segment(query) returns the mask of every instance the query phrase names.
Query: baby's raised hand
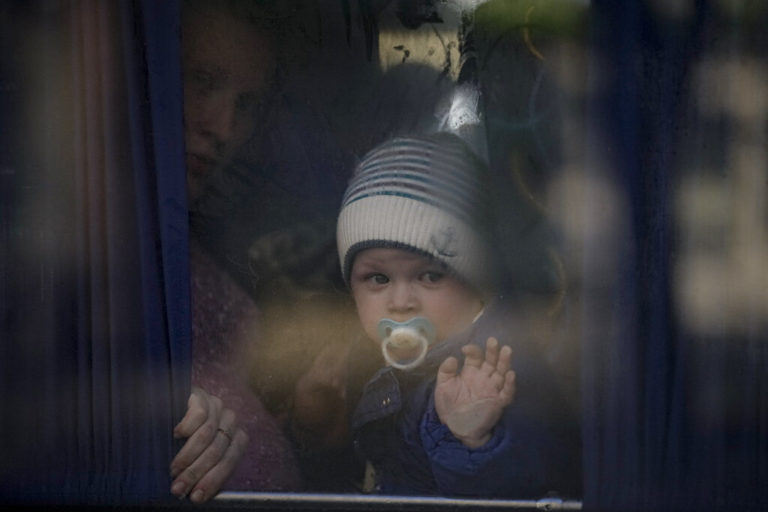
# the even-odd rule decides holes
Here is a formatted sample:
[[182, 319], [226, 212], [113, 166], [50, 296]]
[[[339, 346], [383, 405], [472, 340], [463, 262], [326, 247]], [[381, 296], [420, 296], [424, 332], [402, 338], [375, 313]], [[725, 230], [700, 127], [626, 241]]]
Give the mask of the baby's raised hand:
[[515, 374], [510, 368], [511, 350], [507, 345], [499, 349], [497, 340], [492, 337], [487, 340], [485, 354], [477, 345], [467, 345], [461, 348], [466, 360], [462, 369], [458, 374], [458, 360], [454, 357], [449, 357], [439, 366], [435, 391], [435, 407], [440, 419], [466, 447], [476, 448], [486, 443], [491, 438], [491, 430], [500, 418], [504, 408], [512, 402], [515, 390], [514, 382]]

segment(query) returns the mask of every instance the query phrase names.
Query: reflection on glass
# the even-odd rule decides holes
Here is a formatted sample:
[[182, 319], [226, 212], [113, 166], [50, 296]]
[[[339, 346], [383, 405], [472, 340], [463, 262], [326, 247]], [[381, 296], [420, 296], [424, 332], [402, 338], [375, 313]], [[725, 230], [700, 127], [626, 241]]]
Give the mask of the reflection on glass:
[[678, 223], [685, 236], [681, 242], [680, 257], [676, 270], [676, 297], [683, 321], [688, 329], [704, 338], [722, 329], [743, 335], [768, 321], [768, 280], [764, 267], [768, 252], [765, 167], [768, 162], [765, 143], [765, 124], [768, 119], [768, 105], [764, 96], [751, 93], [766, 83], [768, 68], [762, 60], [751, 58], [732, 63], [727, 57], [713, 56], [700, 62], [693, 72], [696, 114], [708, 119], [726, 118], [726, 131], [730, 136], [692, 162], [681, 178], [676, 198]]

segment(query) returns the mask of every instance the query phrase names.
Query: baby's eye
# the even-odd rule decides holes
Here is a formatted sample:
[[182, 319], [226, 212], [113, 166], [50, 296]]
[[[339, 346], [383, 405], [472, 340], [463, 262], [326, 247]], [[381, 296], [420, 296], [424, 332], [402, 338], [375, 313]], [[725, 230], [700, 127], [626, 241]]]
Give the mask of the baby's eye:
[[427, 283], [434, 284], [438, 282], [443, 278], [445, 274], [440, 272], [434, 271], [428, 271], [421, 275], [421, 279]]
[[369, 275], [367, 279], [373, 283], [379, 285], [387, 284], [389, 281], [388, 277], [385, 275], [380, 273], [377, 273]]

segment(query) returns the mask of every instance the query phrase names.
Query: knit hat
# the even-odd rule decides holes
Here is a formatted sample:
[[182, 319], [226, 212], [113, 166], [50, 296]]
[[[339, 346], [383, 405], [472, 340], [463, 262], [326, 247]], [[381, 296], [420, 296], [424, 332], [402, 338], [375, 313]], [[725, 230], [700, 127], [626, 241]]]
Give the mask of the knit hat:
[[488, 205], [485, 192], [485, 167], [464, 142], [455, 135], [441, 133], [432, 135], [390, 139], [369, 152], [357, 166], [344, 196], [337, 224], [337, 246], [344, 280], [348, 283], [354, 257], [362, 250], [376, 247], [404, 249], [427, 255], [443, 263], [460, 278], [481, 289], [486, 289], [491, 268], [487, 250], [488, 238], [484, 233], [489, 227], [483, 211]]

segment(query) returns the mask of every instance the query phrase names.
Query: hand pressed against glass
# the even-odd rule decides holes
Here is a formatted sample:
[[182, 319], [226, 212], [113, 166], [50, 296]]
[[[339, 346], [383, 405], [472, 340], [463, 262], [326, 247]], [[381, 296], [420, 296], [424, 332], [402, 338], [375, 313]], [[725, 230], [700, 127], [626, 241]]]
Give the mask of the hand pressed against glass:
[[[378, 340], [377, 325], [382, 318], [390, 318], [400, 323], [416, 316], [424, 316], [433, 323], [437, 332], [436, 339], [438, 343], [468, 327], [482, 309], [483, 303], [479, 293], [446, 271], [442, 265], [422, 255], [398, 249], [375, 248], [362, 251], [356, 256], [351, 270], [350, 283], [360, 319], [366, 334], [373, 340]], [[466, 360], [460, 372], [456, 358], [450, 356], [439, 367], [435, 392], [435, 406], [440, 419], [462, 443], [471, 448], [476, 448], [489, 441], [491, 429], [500, 419], [503, 409], [512, 402], [514, 395], [514, 372], [510, 371], [511, 349], [504, 346], [500, 351], [496, 338], [488, 338], [484, 354], [480, 347], [468, 344], [462, 348]]]
[[499, 350], [496, 338], [489, 338], [486, 344], [485, 355], [480, 347], [473, 345], [467, 345], [462, 348], [465, 359], [463, 368], [458, 372], [458, 360], [453, 357], [447, 358], [439, 367], [435, 391], [435, 408], [441, 420], [462, 443], [471, 448], [480, 447], [489, 440], [492, 428], [498, 422], [505, 407], [512, 403], [515, 390], [515, 373], [510, 369], [511, 349], [506, 345]]

